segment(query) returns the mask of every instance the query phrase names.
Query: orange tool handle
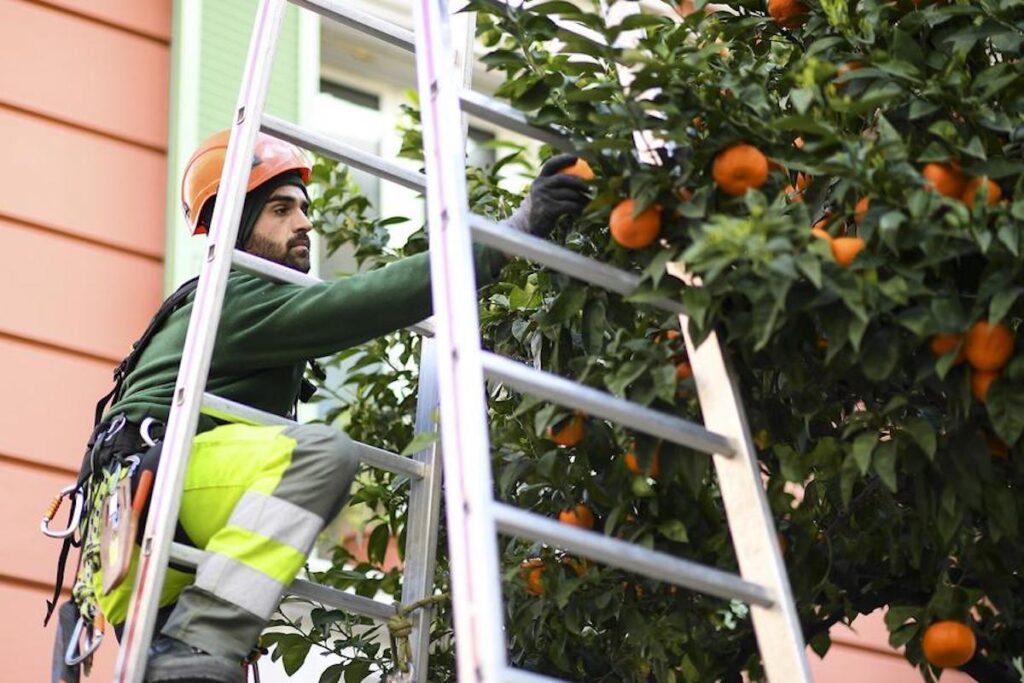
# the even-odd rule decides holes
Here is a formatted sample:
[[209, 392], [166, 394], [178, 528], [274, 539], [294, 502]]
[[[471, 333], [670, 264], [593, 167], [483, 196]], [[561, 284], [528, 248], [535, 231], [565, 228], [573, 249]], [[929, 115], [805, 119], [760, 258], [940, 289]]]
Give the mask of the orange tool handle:
[[132, 503], [132, 509], [133, 513], [140, 514], [149, 496], [152, 483], [154, 477], [152, 471], [148, 470], [144, 470], [140, 476], [139, 485]]

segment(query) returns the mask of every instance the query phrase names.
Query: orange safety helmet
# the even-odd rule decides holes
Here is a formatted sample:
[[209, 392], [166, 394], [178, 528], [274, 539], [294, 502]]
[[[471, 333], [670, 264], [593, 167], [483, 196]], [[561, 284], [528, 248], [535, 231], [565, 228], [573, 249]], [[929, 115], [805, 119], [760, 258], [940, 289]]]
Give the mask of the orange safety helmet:
[[[206, 203], [215, 196], [218, 189], [231, 131], [227, 129], [214, 134], [202, 142], [187, 163], [182, 179], [181, 191], [183, 211], [192, 235], [206, 233], [209, 226], [204, 222], [200, 223]], [[246, 192], [250, 191], [274, 177], [288, 171], [299, 171], [305, 184], [310, 180], [311, 169], [309, 161], [297, 146], [258, 131], [255, 144], [253, 160]]]

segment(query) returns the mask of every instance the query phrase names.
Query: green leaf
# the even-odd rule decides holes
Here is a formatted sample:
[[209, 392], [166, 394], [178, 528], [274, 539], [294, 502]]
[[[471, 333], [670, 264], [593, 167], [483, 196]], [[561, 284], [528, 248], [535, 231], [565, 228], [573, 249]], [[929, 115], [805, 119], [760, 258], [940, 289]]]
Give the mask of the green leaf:
[[277, 649], [282, 652], [281, 661], [285, 671], [290, 677], [301, 668], [305, 661], [311, 646], [311, 642], [298, 638], [290, 640], [285, 644], [279, 641]]
[[896, 465], [897, 449], [895, 441], [882, 441], [875, 450], [873, 460], [874, 469], [882, 482], [890, 491], [896, 492], [898, 488], [896, 473]]
[[910, 418], [902, 423], [901, 427], [914, 441], [930, 459], [934, 459], [937, 446], [937, 437], [934, 429], [931, 423], [922, 418]]
[[871, 458], [875, 448], [879, 443], [877, 434], [873, 433], [864, 433], [857, 436], [852, 447], [852, 455], [854, 460], [861, 475], [866, 474], [871, 464]]
[[820, 632], [811, 639], [808, 644], [819, 657], [824, 658], [831, 646], [832, 642], [828, 632]]
[[661, 523], [658, 527], [658, 531], [665, 537], [673, 541], [684, 543], [689, 541], [686, 525], [680, 519], [672, 519]]
[[790, 91], [790, 100], [796, 109], [801, 115], [805, 114], [813, 102], [815, 95], [813, 90], [805, 88], [798, 88]]
[[346, 664], [333, 664], [323, 671], [319, 680], [319, 683], [338, 683], [346, 668]]
[[900, 359], [900, 348], [891, 334], [883, 330], [875, 333], [869, 337], [864, 349], [862, 358], [864, 375], [869, 379], [878, 382], [887, 379], [892, 373]]
[[368, 545], [368, 558], [372, 564], [383, 564], [391, 534], [388, 524], [379, 524], [372, 531]]
[[1006, 289], [1002, 289], [995, 294], [990, 302], [989, 313], [989, 322], [992, 326], [1003, 320], [1017, 299], [1024, 290], [1018, 286]]
[[545, 327], [562, 325], [578, 313], [582, 308], [587, 298], [587, 292], [585, 288], [577, 286], [570, 286], [562, 291], [548, 310], [539, 316], [538, 322]]
[[351, 660], [345, 668], [345, 683], [361, 683], [367, 679], [371, 669], [372, 663], [364, 660]]
[[404, 456], [408, 456], [420, 452], [438, 440], [439, 436], [438, 432], [432, 431], [427, 431], [417, 434], [400, 453]]
[[1011, 446], [1017, 443], [1024, 431], [1024, 383], [1002, 379], [998, 379], [991, 386], [987, 395], [986, 406], [989, 418], [996, 433], [1005, 443]]

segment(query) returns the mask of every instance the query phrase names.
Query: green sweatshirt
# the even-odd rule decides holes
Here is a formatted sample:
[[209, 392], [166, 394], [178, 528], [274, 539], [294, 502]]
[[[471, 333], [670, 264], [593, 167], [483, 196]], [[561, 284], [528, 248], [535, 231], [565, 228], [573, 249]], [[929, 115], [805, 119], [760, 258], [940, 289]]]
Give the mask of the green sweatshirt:
[[[429, 263], [427, 252], [393, 262], [383, 268], [307, 287], [273, 282], [238, 271], [230, 273], [206, 391], [278, 415], [289, 415], [297, 398], [306, 360], [332, 354], [420, 321], [431, 314]], [[124, 413], [129, 420], [137, 423], [147, 416], [167, 421], [194, 299], [194, 292], [170, 317], [143, 352], [135, 369], [127, 376], [122, 397], [108, 409], [107, 414]], [[477, 279], [482, 285], [492, 280], [504, 259], [494, 251], [476, 247]], [[211, 419], [201, 415], [199, 429], [204, 430], [216, 425]]]

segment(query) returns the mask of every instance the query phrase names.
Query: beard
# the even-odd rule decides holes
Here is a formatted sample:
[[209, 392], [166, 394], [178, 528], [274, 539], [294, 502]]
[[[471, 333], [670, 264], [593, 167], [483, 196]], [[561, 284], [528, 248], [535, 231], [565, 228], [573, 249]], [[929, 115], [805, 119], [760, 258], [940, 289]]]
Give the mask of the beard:
[[[253, 255], [304, 273], [308, 273], [310, 269], [310, 241], [308, 236], [304, 234], [293, 237], [284, 245], [254, 234], [245, 246], [245, 251]], [[298, 248], [305, 246], [305, 250]]]

